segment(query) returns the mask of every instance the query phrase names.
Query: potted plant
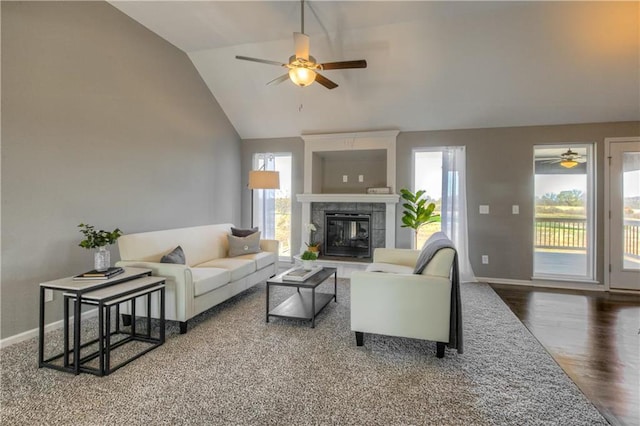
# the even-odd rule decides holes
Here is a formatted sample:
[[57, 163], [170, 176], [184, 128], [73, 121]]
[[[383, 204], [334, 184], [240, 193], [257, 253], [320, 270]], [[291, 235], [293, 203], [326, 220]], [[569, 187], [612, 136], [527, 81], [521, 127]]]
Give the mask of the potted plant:
[[436, 206], [433, 202], [427, 204], [427, 197], [423, 198], [425, 192], [424, 190], [420, 190], [415, 193], [403, 188], [400, 191], [402, 199], [406, 201], [403, 204], [404, 209], [402, 220], [402, 227], [408, 227], [414, 229], [414, 247], [418, 250], [418, 234], [420, 227], [429, 223], [440, 222], [441, 218], [439, 214], [432, 214]]
[[314, 269], [313, 268], [314, 264], [318, 257], [318, 256], [317, 252], [314, 252], [307, 250], [302, 253], [302, 254], [300, 258], [302, 261], [303, 265], [303, 269], [308, 270]]
[[86, 238], [79, 243], [79, 246], [88, 249], [97, 249], [94, 255], [94, 267], [96, 271], [104, 271], [109, 269], [110, 265], [110, 253], [106, 247], [116, 242], [118, 238], [122, 235], [122, 231], [118, 228], [110, 232], [103, 230], [96, 230], [94, 226], [82, 223], [77, 227], [81, 228], [80, 231]]

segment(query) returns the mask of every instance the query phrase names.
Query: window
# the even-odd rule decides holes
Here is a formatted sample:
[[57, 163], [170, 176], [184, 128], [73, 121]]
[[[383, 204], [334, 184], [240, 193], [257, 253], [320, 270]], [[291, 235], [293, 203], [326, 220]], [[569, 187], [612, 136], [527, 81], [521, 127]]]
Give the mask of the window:
[[424, 190], [429, 202], [433, 202], [437, 206], [433, 213], [441, 215], [441, 222], [427, 224], [420, 228], [418, 235], [417, 248], [421, 248], [426, 240], [435, 232], [444, 231], [457, 248], [461, 282], [475, 282], [475, 277], [469, 259], [467, 223], [466, 192], [466, 150], [464, 146], [453, 146], [451, 147], [438, 147], [413, 150], [413, 191]]
[[[414, 192], [420, 190], [424, 190], [428, 203], [434, 202], [436, 206], [434, 214], [440, 215], [442, 208], [442, 195], [443, 155], [442, 150], [427, 151], [422, 150], [414, 152]], [[421, 248], [426, 240], [433, 234], [441, 230], [441, 222], [433, 222], [425, 225], [421, 227], [418, 233], [417, 248]]]
[[593, 157], [591, 144], [570, 144], [566, 145], [542, 145], [534, 147], [535, 190], [534, 239], [534, 278], [553, 279], [565, 279], [585, 281], [593, 281], [595, 274], [594, 225]]
[[286, 260], [291, 258], [291, 183], [292, 157], [291, 153], [255, 153], [253, 160], [253, 166], [254, 170], [262, 169], [279, 171], [280, 188], [276, 190], [253, 190], [253, 220], [254, 226], [258, 226], [262, 233], [262, 238], [269, 239], [275, 239], [279, 241], [279, 255]]

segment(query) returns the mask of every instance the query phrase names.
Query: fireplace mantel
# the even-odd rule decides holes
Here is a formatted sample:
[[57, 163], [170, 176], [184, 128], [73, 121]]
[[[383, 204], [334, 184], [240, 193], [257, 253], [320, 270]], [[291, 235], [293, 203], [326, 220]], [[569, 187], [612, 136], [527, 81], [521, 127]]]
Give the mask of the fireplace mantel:
[[297, 201], [304, 203], [315, 202], [357, 202], [395, 204], [399, 202], [399, 195], [395, 194], [297, 194]]

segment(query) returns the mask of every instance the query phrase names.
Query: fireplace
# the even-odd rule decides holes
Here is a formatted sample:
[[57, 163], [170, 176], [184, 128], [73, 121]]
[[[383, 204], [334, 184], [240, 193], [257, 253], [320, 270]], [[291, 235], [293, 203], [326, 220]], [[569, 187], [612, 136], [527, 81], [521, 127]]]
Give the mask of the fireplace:
[[335, 256], [361, 258], [367, 258], [371, 257], [371, 214], [352, 212], [325, 212], [324, 241], [324, 254], [327, 256]]

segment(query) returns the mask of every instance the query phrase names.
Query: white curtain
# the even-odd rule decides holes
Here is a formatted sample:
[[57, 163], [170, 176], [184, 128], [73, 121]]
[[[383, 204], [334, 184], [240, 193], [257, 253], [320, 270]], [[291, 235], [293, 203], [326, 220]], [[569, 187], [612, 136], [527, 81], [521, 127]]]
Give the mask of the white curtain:
[[[261, 238], [266, 239], [275, 239], [275, 189], [255, 189], [253, 192], [253, 226], [257, 226], [261, 232]], [[271, 153], [259, 153], [254, 155], [254, 170], [275, 170], [275, 155]]]
[[456, 247], [458, 254], [460, 277], [461, 282], [472, 282], [476, 281], [469, 258], [469, 252], [467, 218], [466, 185], [466, 170], [465, 147], [443, 147], [443, 172], [442, 211], [442, 229], [452, 241]]

